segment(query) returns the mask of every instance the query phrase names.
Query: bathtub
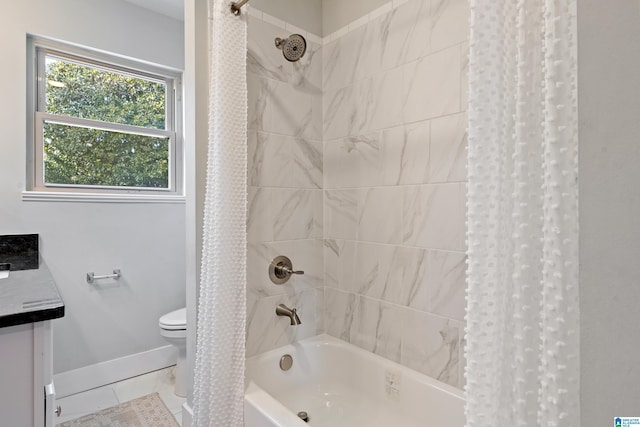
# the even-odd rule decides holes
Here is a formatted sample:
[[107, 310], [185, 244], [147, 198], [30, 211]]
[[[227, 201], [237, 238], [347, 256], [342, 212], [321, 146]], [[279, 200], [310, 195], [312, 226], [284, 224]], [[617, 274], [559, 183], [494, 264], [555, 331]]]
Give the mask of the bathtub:
[[[246, 363], [245, 427], [361, 427], [464, 427], [464, 394], [459, 390], [407, 368], [327, 335], [320, 335], [249, 358]], [[293, 365], [289, 371], [282, 371], [279, 366], [280, 358], [289, 353], [293, 359]], [[296, 415], [301, 411], [307, 412], [309, 419], [307, 424]]]

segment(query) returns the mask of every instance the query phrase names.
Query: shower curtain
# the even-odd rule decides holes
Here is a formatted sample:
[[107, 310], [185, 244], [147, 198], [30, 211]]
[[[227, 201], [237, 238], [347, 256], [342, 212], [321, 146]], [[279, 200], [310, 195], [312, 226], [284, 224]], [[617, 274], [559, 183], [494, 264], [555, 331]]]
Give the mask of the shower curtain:
[[471, 0], [471, 23], [469, 77], [468, 249], [466, 408], [467, 427], [528, 427], [579, 426], [579, 376], [577, 118], [576, 0]]
[[245, 344], [246, 225], [247, 103], [246, 64], [247, 33], [245, 15], [235, 16], [230, 12], [228, 0], [209, 0], [209, 140], [203, 238], [203, 247], [198, 311], [197, 342], [194, 388], [194, 426], [242, 427], [243, 423]]

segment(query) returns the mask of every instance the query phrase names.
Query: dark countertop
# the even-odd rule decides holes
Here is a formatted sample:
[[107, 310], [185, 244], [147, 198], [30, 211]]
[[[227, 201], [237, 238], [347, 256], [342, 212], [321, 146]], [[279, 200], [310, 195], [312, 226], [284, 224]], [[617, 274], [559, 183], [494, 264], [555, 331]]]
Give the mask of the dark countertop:
[[5, 327], [48, 320], [63, 317], [65, 307], [54, 281], [45, 263], [40, 263], [39, 268], [31, 270], [11, 271], [8, 278], [0, 279], [0, 328]]

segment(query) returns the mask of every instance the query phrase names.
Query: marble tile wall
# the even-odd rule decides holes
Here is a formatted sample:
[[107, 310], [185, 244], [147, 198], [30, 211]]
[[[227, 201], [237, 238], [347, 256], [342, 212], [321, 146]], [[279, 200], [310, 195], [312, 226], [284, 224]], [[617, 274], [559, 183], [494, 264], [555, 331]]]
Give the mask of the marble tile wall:
[[[249, 91], [248, 240], [247, 356], [251, 356], [322, 331], [461, 388], [465, 279], [466, 86], [468, 9], [466, 0], [407, 0], [391, 2], [322, 40], [252, 8], [249, 20], [248, 84]], [[292, 32], [303, 33], [309, 42], [309, 51], [299, 63], [288, 63], [273, 45], [274, 37], [283, 37]], [[305, 270], [305, 276], [297, 276], [284, 286], [272, 285], [267, 276], [268, 264], [280, 253], [292, 258], [295, 268]], [[303, 325], [293, 328], [273, 313], [279, 302], [298, 307]]]
[[[323, 331], [323, 188], [322, 97], [322, 50], [321, 39], [255, 9], [251, 9], [248, 28], [248, 86], [249, 98], [248, 121], [248, 192], [247, 341], [247, 356], [251, 356], [309, 336], [313, 336]], [[276, 37], [284, 38], [293, 32], [302, 33], [308, 40], [308, 51], [299, 62], [289, 63], [273, 43]], [[305, 270], [304, 276], [295, 276], [286, 284], [278, 286], [269, 281], [268, 266], [276, 255], [285, 255], [291, 258], [295, 269]], [[280, 302], [296, 308], [303, 324], [295, 327], [290, 326], [287, 319], [275, 316], [275, 308]]]
[[394, 8], [389, 7], [368, 17], [338, 34], [333, 34], [323, 48], [324, 119], [323, 123], [324, 243], [324, 322], [325, 332], [455, 386], [462, 387], [461, 343], [463, 339], [465, 280], [466, 87], [468, 8], [466, 0], [410, 0]]

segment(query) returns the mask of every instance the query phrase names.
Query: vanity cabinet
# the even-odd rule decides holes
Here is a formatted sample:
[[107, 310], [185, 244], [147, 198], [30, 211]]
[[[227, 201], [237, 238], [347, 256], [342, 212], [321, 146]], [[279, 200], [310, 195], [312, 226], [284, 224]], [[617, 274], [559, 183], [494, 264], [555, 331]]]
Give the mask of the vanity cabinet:
[[38, 426], [53, 427], [55, 423], [55, 391], [53, 385], [52, 358], [52, 339], [51, 320], [41, 321], [0, 328], [0, 424], [8, 426]]
[[53, 427], [55, 423], [55, 389], [53, 383], [52, 342], [52, 319], [64, 317], [65, 307], [52, 276], [45, 263], [40, 261], [38, 248], [39, 242], [37, 233], [26, 235], [0, 235], [0, 426], [21, 427]]

